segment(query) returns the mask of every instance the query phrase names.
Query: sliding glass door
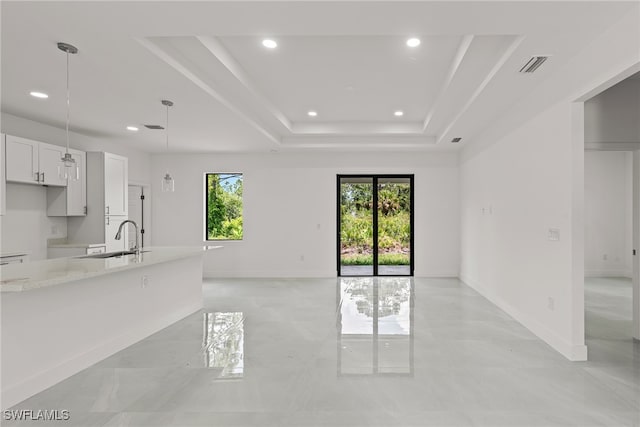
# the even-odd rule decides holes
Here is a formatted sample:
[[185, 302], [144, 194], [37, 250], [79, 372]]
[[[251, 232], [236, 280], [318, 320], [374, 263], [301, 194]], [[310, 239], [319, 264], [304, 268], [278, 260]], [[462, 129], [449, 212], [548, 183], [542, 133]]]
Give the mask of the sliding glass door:
[[337, 180], [338, 208], [338, 276], [413, 276], [413, 175], [339, 175]]

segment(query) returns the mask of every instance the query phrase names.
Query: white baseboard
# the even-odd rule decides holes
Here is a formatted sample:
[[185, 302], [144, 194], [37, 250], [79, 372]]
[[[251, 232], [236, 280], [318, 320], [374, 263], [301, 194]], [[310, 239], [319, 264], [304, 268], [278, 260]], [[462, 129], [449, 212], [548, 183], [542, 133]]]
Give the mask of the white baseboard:
[[335, 270], [331, 271], [321, 270], [299, 270], [277, 271], [248, 271], [226, 270], [204, 270], [204, 278], [328, 278], [337, 277], [337, 273]]
[[558, 335], [552, 330], [543, 325], [535, 319], [521, 312], [475, 280], [465, 275], [460, 275], [461, 280], [508, 314], [565, 357], [571, 361], [583, 361], [587, 360], [587, 345], [578, 345], [568, 342]]
[[632, 278], [634, 273], [630, 270], [622, 269], [612, 269], [610, 270], [585, 270], [585, 277], [617, 277]]
[[415, 270], [414, 273], [414, 277], [419, 278], [459, 278], [459, 271], [448, 270], [436, 271], [425, 271]]

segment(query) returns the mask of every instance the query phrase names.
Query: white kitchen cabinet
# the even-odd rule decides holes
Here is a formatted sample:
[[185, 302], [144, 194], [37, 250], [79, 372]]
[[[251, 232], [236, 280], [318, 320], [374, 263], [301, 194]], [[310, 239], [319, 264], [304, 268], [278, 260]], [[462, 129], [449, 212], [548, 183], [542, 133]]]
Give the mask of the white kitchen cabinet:
[[35, 184], [40, 184], [38, 157], [39, 142], [23, 138], [10, 135], [6, 135], [5, 142], [6, 148], [6, 177], [7, 181], [12, 182]]
[[0, 133], [0, 215], [4, 215], [6, 212], [6, 186], [5, 163], [5, 134]]
[[105, 215], [128, 215], [128, 158], [108, 153], [102, 153], [104, 156], [104, 183]]
[[29, 261], [29, 255], [25, 253], [15, 253], [13, 254], [4, 254], [0, 255], [0, 265], [18, 264], [25, 263]]
[[87, 212], [85, 217], [69, 217], [67, 221], [67, 240], [71, 243], [104, 243], [108, 252], [127, 249], [127, 237], [126, 230], [121, 240], [115, 240], [115, 235], [121, 222], [127, 219], [128, 211], [128, 158], [110, 153], [98, 152], [86, 152], [86, 160]]
[[59, 146], [36, 141], [11, 135], [6, 135], [5, 142], [6, 146], [5, 151], [6, 157], [5, 161], [6, 165], [6, 181], [12, 182], [56, 186], [67, 186], [66, 180], [59, 177], [59, 169], [62, 165], [61, 160], [65, 152], [65, 148]]
[[66, 187], [49, 187], [47, 190], [47, 216], [85, 216], [87, 211], [86, 166], [86, 153], [78, 150], [69, 149], [69, 152], [75, 161], [79, 171], [79, 179], [75, 180], [69, 179]]
[[40, 177], [40, 184], [52, 186], [67, 186], [67, 180], [60, 177], [60, 168], [64, 167], [61, 160], [67, 150], [63, 147], [45, 143], [39, 143], [38, 158]]

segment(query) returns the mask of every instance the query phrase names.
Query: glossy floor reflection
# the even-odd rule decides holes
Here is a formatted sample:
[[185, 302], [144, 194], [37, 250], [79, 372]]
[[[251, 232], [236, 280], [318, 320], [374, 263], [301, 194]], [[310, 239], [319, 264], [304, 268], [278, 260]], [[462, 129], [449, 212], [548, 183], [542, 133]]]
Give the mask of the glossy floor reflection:
[[173, 325], [14, 407], [18, 409], [68, 409], [71, 421], [18, 423], [5, 421], [2, 425], [68, 426], [436, 426], [640, 426], [640, 345], [630, 340], [630, 282], [600, 278], [587, 283], [587, 331], [590, 362], [570, 363], [500, 310], [456, 279], [345, 278], [329, 279], [208, 280], [204, 285], [205, 309]]

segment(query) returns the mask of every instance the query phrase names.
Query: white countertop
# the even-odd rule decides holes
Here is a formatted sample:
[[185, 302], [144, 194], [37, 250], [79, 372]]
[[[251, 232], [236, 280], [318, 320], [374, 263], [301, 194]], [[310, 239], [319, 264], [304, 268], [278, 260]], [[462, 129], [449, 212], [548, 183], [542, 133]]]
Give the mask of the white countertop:
[[51, 243], [47, 246], [50, 248], [89, 248], [105, 246], [105, 243]]
[[29, 255], [31, 253], [24, 251], [16, 251], [14, 252], [4, 252], [0, 253], [0, 258], [12, 257], [23, 256]]
[[84, 249], [96, 247], [105, 246], [105, 243], [94, 243], [72, 242], [68, 242], [66, 238], [51, 238], [47, 240], [47, 247], [52, 248], [86, 248]]
[[51, 259], [20, 264], [12, 264], [0, 267], [0, 292], [20, 292], [93, 277], [120, 271], [148, 266], [173, 260], [195, 256], [211, 249], [221, 248], [221, 246], [200, 246], [198, 247], [145, 247], [138, 258], [134, 255], [110, 258], [89, 258], [75, 257]]

